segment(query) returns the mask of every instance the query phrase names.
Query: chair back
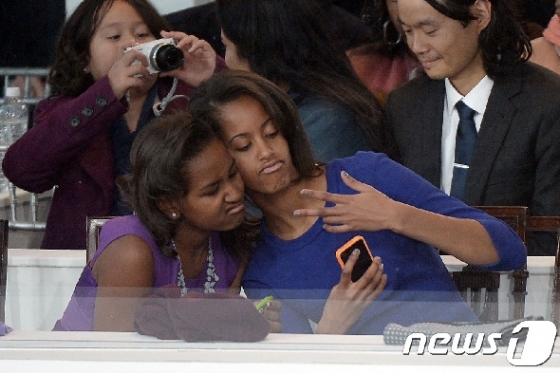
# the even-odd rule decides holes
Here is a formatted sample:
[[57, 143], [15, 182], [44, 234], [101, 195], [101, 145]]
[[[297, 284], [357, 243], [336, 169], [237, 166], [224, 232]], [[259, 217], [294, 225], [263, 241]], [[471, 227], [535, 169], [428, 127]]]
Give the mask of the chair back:
[[[486, 322], [497, 321], [499, 317], [498, 300], [498, 290], [500, 286], [500, 273], [486, 270], [467, 265], [460, 271], [453, 272], [452, 276], [463, 298], [471, 307], [480, 320]], [[474, 206], [490, 215], [502, 220], [509, 225], [520, 237], [523, 242], [526, 243], [526, 233], [527, 207], [523, 206]], [[513, 278], [514, 286], [512, 292], [514, 301], [512, 307], [509, 311], [511, 318], [524, 318], [525, 301], [528, 273], [525, 265], [524, 267], [513, 271], [509, 274]]]
[[[49, 68], [31, 68], [9, 67], [0, 67], [0, 76], [4, 81], [4, 87], [10, 86], [11, 80], [14, 77], [23, 77], [24, 83], [22, 94], [22, 102], [28, 105], [36, 105], [41, 100], [49, 96], [51, 92], [51, 88], [49, 84], [46, 84], [43, 94], [40, 96], [35, 96], [31, 94], [31, 77], [37, 77], [46, 78], [49, 72]], [[0, 99], [0, 104], [4, 100]]]
[[9, 233], [8, 224], [8, 220], [0, 220], [0, 322], [3, 323], [5, 322], [5, 305], [6, 299], [7, 277], [8, 253], [8, 239]]
[[89, 262], [93, 257], [97, 250], [99, 242], [99, 237], [101, 229], [105, 222], [114, 217], [115, 216], [93, 216], [91, 217], [87, 217], [86, 228], [87, 239], [86, 240], [86, 261]]
[[559, 330], [560, 328], [560, 216], [530, 216], [527, 220], [527, 233], [536, 232], [551, 232], [555, 238], [551, 240], [550, 244], [554, 245], [551, 249], [555, 254], [554, 274], [551, 301], [552, 306], [551, 313], [552, 320], [556, 325]]
[[527, 212], [528, 208], [524, 206], [473, 206], [473, 207], [481, 210], [490, 215], [503, 221], [509, 225], [519, 236], [524, 243], [526, 242], [526, 230]]

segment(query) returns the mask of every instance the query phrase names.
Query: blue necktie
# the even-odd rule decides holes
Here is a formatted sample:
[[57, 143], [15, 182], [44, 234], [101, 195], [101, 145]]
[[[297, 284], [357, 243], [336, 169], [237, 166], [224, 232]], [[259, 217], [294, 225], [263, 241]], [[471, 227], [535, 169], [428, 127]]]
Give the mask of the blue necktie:
[[477, 137], [476, 124], [475, 126], [474, 117], [475, 111], [466, 105], [463, 101], [458, 101], [455, 106], [459, 114], [459, 122], [456, 139], [455, 162], [454, 164], [453, 175], [451, 190], [451, 195], [460, 199], [463, 198], [469, 165], [476, 141]]

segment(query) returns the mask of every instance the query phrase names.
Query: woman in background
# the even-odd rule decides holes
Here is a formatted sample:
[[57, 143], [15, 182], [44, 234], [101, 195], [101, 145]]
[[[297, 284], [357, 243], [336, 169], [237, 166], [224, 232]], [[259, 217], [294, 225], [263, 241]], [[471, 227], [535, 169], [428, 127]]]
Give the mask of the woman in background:
[[228, 68], [255, 72], [276, 84], [294, 100], [313, 149], [316, 158], [324, 162], [334, 159], [353, 155], [360, 150], [372, 150], [393, 156], [395, 150], [393, 140], [386, 128], [380, 103], [372, 93], [362, 84], [353, 71], [345, 52], [335, 47], [324, 7], [314, 0], [217, 0], [218, 14], [222, 30], [222, 39], [226, 48], [225, 60]]
[[350, 50], [347, 52], [353, 68], [364, 84], [373, 92], [379, 94], [384, 98], [389, 92], [413, 78], [421, 69], [417, 59], [407, 46], [402, 29], [398, 20], [397, 7], [397, 0], [369, 0], [365, 2], [362, 19], [372, 28], [373, 42]]

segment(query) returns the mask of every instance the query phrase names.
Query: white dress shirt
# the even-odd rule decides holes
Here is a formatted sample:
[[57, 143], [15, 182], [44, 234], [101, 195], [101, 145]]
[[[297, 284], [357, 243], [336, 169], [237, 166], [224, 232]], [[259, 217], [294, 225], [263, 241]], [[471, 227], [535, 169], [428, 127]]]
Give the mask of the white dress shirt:
[[475, 111], [474, 119], [477, 132], [479, 132], [481, 124], [486, 107], [494, 82], [490, 77], [486, 76], [464, 97], [454, 88], [449, 79], [445, 79], [446, 94], [444, 98], [444, 104], [442, 128], [441, 155], [442, 157], [441, 162], [442, 166], [441, 173], [441, 183], [440, 187], [445, 193], [450, 194], [453, 172], [455, 156], [456, 136], [459, 120], [459, 116], [455, 104], [461, 100], [468, 106]]

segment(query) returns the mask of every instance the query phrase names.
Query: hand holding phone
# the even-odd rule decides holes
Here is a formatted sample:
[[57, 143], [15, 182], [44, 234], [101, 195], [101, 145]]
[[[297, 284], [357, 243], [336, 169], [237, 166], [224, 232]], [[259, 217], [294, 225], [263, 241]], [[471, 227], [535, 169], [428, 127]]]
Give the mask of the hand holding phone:
[[355, 282], [360, 279], [365, 272], [373, 262], [373, 256], [363, 236], [357, 235], [342, 246], [336, 251], [336, 257], [342, 269], [354, 250], [359, 248], [360, 252], [359, 257], [353, 268], [351, 278], [353, 282]]
[[[356, 236], [346, 243], [336, 251], [336, 257], [342, 269], [339, 283], [333, 287], [323, 310], [323, 314], [317, 325], [316, 333], [345, 334], [371, 304], [383, 291], [387, 282], [387, 275], [383, 273], [383, 264], [378, 256], [374, 259], [364, 238], [360, 236]], [[359, 255], [354, 254], [354, 250], [359, 250]], [[352, 269], [352, 273], [348, 272]]]

